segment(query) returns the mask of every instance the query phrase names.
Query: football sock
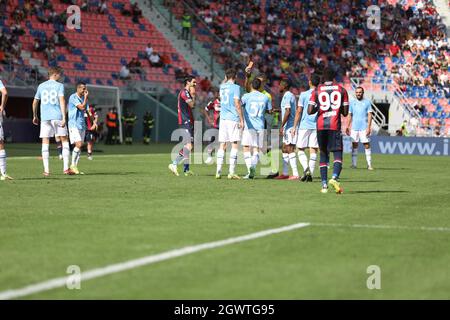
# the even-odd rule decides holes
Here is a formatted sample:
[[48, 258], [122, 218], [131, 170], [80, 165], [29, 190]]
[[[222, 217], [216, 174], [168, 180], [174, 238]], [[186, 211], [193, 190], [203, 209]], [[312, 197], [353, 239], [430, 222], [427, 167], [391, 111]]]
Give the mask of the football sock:
[[370, 167], [372, 166], [371, 163], [371, 149], [369, 148], [370, 149], [365, 149], [366, 158], [368, 166]]
[[303, 168], [303, 172], [304, 171], [308, 168], [308, 160], [306, 155], [304, 151], [303, 150], [299, 150], [301, 151], [298, 151], [298, 155], [299, 161]]
[[311, 174], [311, 176], [313, 176], [315, 169], [317, 159], [317, 155], [316, 153], [312, 153], [311, 155], [310, 153], [309, 167]]
[[7, 155], [6, 157], [6, 152], [3, 148], [3, 150], [0, 150], [0, 174], [2, 175], [6, 175], [6, 161]]
[[320, 151], [320, 171], [322, 183], [323, 185], [327, 185], [327, 173], [328, 169], [327, 167], [329, 159], [329, 155], [326, 153], [322, 151]]
[[252, 165], [255, 169], [259, 161], [259, 154], [260, 153], [256, 152], [253, 154], [252, 161]]
[[49, 144], [42, 144], [42, 155], [44, 170], [44, 172], [49, 173]]
[[237, 163], [238, 149], [236, 148], [237, 149], [232, 148], [230, 152], [230, 162], [229, 173], [231, 174], [235, 174], [235, 168]]
[[78, 147], [74, 147], [72, 154], [72, 166], [77, 166], [81, 151], [80, 150]]
[[67, 141], [62, 143], [63, 147], [62, 156], [63, 154], [63, 159], [64, 171], [68, 170], [69, 168], [70, 149], [69, 141], [68, 143]]
[[297, 162], [297, 158], [295, 152], [289, 154], [289, 162], [292, 169], [293, 175], [297, 177], [299, 174], [298, 175]]
[[[356, 167], [357, 165], [357, 160], [358, 150], [359, 149], [355, 148], [356, 149], [352, 148], [352, 165]], [[366, 154], [367, 156], [367, 153]]]
[[251, 152], [247, 151], [248, 152], [244, 152], [244, 160], [247, 167], [247, 170], [250, 171], [250, 169], [252, 166], [252, 157]]
[[337, 151], [333, 153], [334, 155], [333, 174], [333, 179], [339, 179], [340, 174], [342, 169], [342, 151]]
[[58, 156], [62, 156], [62, 144], [61, 142], [57, 142], [57, 148]]
[[289, 173], [288, 168], [289, 158], [289, 154], [287, 153], [282, 153], [283, 165], [283, 175], [287, 176]]
[[221, 173], [223, 164], [224, 162], [225, 151], [223, 149], [219, 149], [217, 152], [217, 169], [216, 173], [219, 174]]

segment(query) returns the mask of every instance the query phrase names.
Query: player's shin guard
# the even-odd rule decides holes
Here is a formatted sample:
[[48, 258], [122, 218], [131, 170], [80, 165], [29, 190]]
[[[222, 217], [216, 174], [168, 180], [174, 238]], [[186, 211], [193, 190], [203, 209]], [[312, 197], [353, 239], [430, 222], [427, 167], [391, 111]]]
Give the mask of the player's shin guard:
[[322, 185], [327, 185], [327, 178], [328, 168], [329, 156], [326, 152], [320, 151], [320, 171], [322, 183]]
[[357, 148], [352, 148], [352, 166], [356, 167], [357, 166], [357, 162], [358, 150]]
[[333, 179], [338, 180], [342, 169], [342, 155], [343, 155], [342, 151], [337, 151], [333, 153], [334, 155], [333, 174]]
[[72, 166], [76, 166], [78, 165], [78, 161], [81, 153], [81, 151], [78, 147], [74, 147], [72, 154]]
[[307, 171], [306, 170], [308, 167], [308, 160], [306, 155], [304, 151], [303, 150], [299, 150], [298, 152], [298, 156], [300, 164], [302, 165], [303, 171]]
[[235, 168], [237, 163], [238, 149], [232, 148], [230, 152], [230, 162], [229, 173], [231, 174], [235, 174]]
[[49, 173], [49, 145], [47, 144], [42, 144], [42, 157], [44, 169], [44, 172]]
[[312, 153], [310, 154], [309, 167], [311, 175], [312, 176], [313, 176], [315, 169], [317, 159], [317, 155], [316, 153]]
[[219, 174], [221, 173], [223, 164], [224, 162], [225, 151], [224, 150], [220, 148], [217, 152], [217, 168], [216, 173]]
[[369, 148], [367, 149], [365, 149], [366, 160], [367, 162], [368, 167], [371, 167], [372, 166], [371, 157], [371, 149]]
[[288, 170], [289, 158], [289, 154], [287, 153], [282, 153], [283, 167], [283, 174], [284, 176], [288, 176], [289, 172]]
[[251, 152], [247, 151], [248, 152], [244, 152], [244, 160], [248, 171], [250, 171], [250, 169], [252, 166], [252, 157]]
[[63, 157], [63, 161], [64, 171], [68, 170], [69, 168], [70, 150], [70, 146], [68, 141], [62, 143], [63, 147], [63, 151], [62, 153]]
[[7, 155], [6, 157], [6, 152], [3, 148], [1, 151], [0, 149], [0, 174], [4, 176], [5, 174], [6, 176], [6, 161]]
[[289, 154], [289, 161], [293, 174], [293, 176], [298, 177], [299, 175], [297, 167], [297, 160], [295, 152]]
[[183, 148], [183, 152], [184, 158], [183, 156], [184, 162], [184, 172], [186, 172], [190, 170], [190, 150], [186, 147]]

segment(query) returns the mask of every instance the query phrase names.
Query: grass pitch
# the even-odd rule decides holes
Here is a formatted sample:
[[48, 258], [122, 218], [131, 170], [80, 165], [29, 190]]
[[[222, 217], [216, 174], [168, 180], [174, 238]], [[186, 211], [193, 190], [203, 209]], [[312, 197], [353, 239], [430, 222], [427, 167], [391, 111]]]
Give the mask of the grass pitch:
[[[251, 181], [214, 180], [215, 166], [191, 165], [196, 177], [172, 176], [168, 170], [170, 145], [136, 146], [99, 146], [94, 161], [88, 161], [84, 152], [79, 167], [87, 175], [67, 177], [62, 175], [62, 163], [53, 156], [51, 163], [52, 177], [41, 178], [40, 144], [32, 145], [8, 145], [8, 171], [16, 180], [0, 183], [0, 292], [64, 276], [69, 265], [77, 265], [84, 271], [187, 246], [229, 238], [301, 222], [312, 223], [308, 227], [263, 238], [197, 253], [83, 282], [80, 290], [56, 289], [23, 297], [29, 299], [355, 299], [450, 299], [450, 192], [448, 188], [450, 169], [449, 157], [373, 156], [374, 171], [349, 169], [349, 157], [345, 158], [341, 181], [345, 191], [344, 195], [321, 194], [319, 178], [312, 183], [258, 179]], [[366, 285], [369, 265], [378, 265], [381, 270], [381, 290], [369, 290]], [[359, 166], [365, 167], [364, 155], [359, 156]], [[244, 166], [238, 166], [238, 174], [245, 174]]]

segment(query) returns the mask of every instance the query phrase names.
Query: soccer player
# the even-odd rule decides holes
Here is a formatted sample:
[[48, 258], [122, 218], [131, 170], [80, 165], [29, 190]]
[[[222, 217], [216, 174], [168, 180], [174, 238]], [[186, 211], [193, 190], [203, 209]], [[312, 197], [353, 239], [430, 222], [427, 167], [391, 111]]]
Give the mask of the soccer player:
[[220, 98], [221, 118], [219, 126], [219, 141], [220, 145], [217, 154], [217, 162], [216, 179], [220, 179], [226, 150], [228, 143], [231, 143], [230, 160], [228, 179], [240, 179], [240, 177], [234, 173], [237, 162], [238, 150], [238, 144], [241, 139], [241, 131], [244, 127], [244, 119], [240, 101], [240, 89], [239, 85], [235, 84], [236, 76], [236, 70], [231, 68], [231, 69], [226, 70], [226, 77], [225, 82], [220, 85]]
[[92, 153], [93, 155], [93, 147], [95, 142], [97, 138], [98, 122], [98, 114], [95, 109], [95, 105], [88, 105], [86, 109], [85, 115], [86, 125], [87, 130], [86, 133], [85, 140], [87, 143], [87, 150], [88, 160], [93, 160]]
[[7, 158], [5, 149], [4, 144], [4, 133], [2, 125], [3, 119], [3, 115], [5, 110], [6, 104], [8, 97], [7, 89], [6, 89], [1, 80], [0, 81], [0, 91], [1, 95], [0, 110], [0, 181], [10, 180], [14, 179], [8, 175], [7, 176], [6, 167], [6, 158]]
[[356, 100], [353, 99], [350, 101], [348, 126], [345, 134], [350, 135], [352, 142], [352, 164], [351, 168], [357, 168], [358, 144], [360, 142], [364, 145], [368, 171], [369, 170], [373, 170], [371, 159], [370, 139], [372, 119], [372, 108], [371, 103], [368, 99], [364, 99], [364, 89], [361, 87], [357, 87], [355, 91]]
[[[318, 150], [317, 131], [317, 113], [310, 115], [308, 113], [308, 107], [312, 92], [313, 92], [320, 83], [320, 78], [317, 74], [312, 74], [309, 83], [310, 89], [300, 94], [293, 129], [293, 135], [298, 137], [297, 138], [298, 158], [303, 168], [304, 172], [300, 180], [303, 182], [312, 182], [316, 163]], [[309, 148], [309, 163], [305, 152], [306, 148]]]
[[[271, 102], [267, 96], [259, 91], [261, 84], [261, 79], [255, 78], [252, 82], [252, 89], [250, 93], [244, 94], [241, 100], [244, 111], [245, 125], [241, 143], [243, 146], [244, 159], [248, 172], [244, 179], [253, 179], [256, 171], [256, 166], [259, 160], [259, 153], [264, 144], [264, 122], [265, 118], [264, 116], [266, 112], [272, 112], [272, 107]], [[253, 153], [252, 155], [251, 149], [253, 149]]]
[[70, 168], [75, 174], [84, 174], [78, 170], [78, 163], [80, 158], [81, 152], [84, 142], [86, 131], [85, 111], [88, 107], [88, 97], [89, 93], [86, 86], [85, 82], [78, 82], [76, 86], [76, 93], [72, 94], [69, 99], [68, 108], [69, 121], [68, 123], [70, 142], [74, 147], [72, 153], [72, 160]]
[[[70, 149], [66, 121], [66, 105], [64, 95], [64, 85], [57, 81], [61, 78], [62, 70], [60, 67], [53, 67], [49, 69], [49, 80], [44, 82], [39, 85], [32, 104], [33, 114], [33, 124], [37, 125], [41, 124], [40, 133], [40, 138], [42, 138], [42, 155], [44, 170], [43, 174], [45, 177], [50, 175], [49, 166], [49, 149], [50, 137], [56, 136], [60, 137], [63, 148], [62, 152], [63, 158], [63, 171], [65, 175], [71, 175], [75, 174], [69, 167]], [[40, 111], [41, 119], [38, 118], [37, 111], [40, 100]]]
[[[219, 127], [220, 111], [220, 107], [219, 90], [216, 89], [218, 88], [214, 88], [214, 100], [210, 101], [207, 105], [202, 111], [203, 114], [209, 126], [213, 129], [218, 131]], [[213, 149], [211, 146], [208, 146], [208, 151], [207, 149], [208, 156], [206, 160], [205, 161], [206, 164], [211, 164], [213, 161], [212, 155]], [[211, 110], [212, 112], [213, 110], [213, 117], [211, 118], [209, 114]], [[214, 135], [211, 141], [212, 142], [216, 141]]]
[[[320, 169], [322, 184], [322, 193], [328, 193], [328, 183], [334, 188], [337, 194], [343, 193], [343, 190], [338, 180], [342, 169], [343, 149], [343, 142], [341, 130], [341, 115], [347, 116], [349, 107], [348, 93], [342, 86], [334, 82], [335, 73], [334, 70], [328, 67], [324, 71], [323, 77], [324, 83], [320, 85], [312, 92], [308, 108], [308, 114], [311, 115], [318, 112], [317, 121], [317, 133], [320, 152]], [[329, 152], [333, 152], [334, 157], [333, 174], [332, 178], [327, 184], [327, 166], [329, 162]]]
[[169, 165], [169, 169], [174, 175], [179, 176], [177, 165], [184, 162], [184, 176], [190, 176], [194, 175], [190, 168], [189, 160], [190, 158], [190, 153], [193, 147], [194, 135], [194, 121], [192, 111], [195, 104], [195, 92], [196, 80], [194, 76], [189, 76], [184, 79], [184, 88], [180, 92], [178, 96], [178, 123], [180, 127], [185, 130], [189, 138], [189, 142], [186, 143], [172, 164]]
[[[295, 151], [295, 146], [296, 142], [293, 130], [294, 126], [294, 121], [296, 113], [296, 99], [294, 95], [290, 90], [291, 86], [291, 82], [288, 80], [283, 80], [280, 84], [280, 91], [283, 95], [281, 103], [282, 123], [280, 127], [280, 134], [283, 138], [282, 150], [283, 168], [283, 173], [275, 178], [281, 180], [285, 179], [292, 180], [299, 180], [299, 175], [297, 167], [297, 161]], [[289, 164], [291, 167], [293, 175], [289, 177]]]

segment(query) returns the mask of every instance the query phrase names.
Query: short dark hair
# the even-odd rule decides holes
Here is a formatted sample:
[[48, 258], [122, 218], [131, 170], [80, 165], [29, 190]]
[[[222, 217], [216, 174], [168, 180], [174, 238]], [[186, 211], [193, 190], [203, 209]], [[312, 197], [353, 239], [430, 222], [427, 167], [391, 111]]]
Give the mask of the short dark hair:
[[312, 74], [310, 80], [312, 85], [316, 87], [320, 84], [320, 76], [316, 74]]
[[324, 82], [329, 81], [333, 81], [335, 78], [336, 74], [334, 70], [330, 67], [326, 67], [323, 73], [323, 78]]
[[255, 78], [253, 79], [251, 84], [253, 89], [258, 90], [261, 86], [262, 82], [259, 78]]
[[191, 80], [195, 79], [195, 77], [191, 75], [187, 76], [186, 76], [183, 81], [184, 86], [186, 86], [187, 83], [193, 81]]
[[230, 68], [226, 70], [225, 74], [227, 79], [236, 79], [237, 72], [236, 71], [234, 68]]
[[266, 74], [261, 72], [261, 74], [260, 72], [257, 76], [257, 78], [264, 80], [262, 81], [266, 81], [268, 78]]
[[283, 79], [281, 82], [282, 84], [283, 82], [286, 89], [290, 89], [292, 86], [293, 85], [291, 80], [289, 79]]
[[86, 83], [83, 81], [78, 81], [76, 85], [76, 88], [80, 87], [82, 85], [86, 86]]
[[361, 89], [363, 92], [364, 94], [365, 91], [363, 87], [362, 86], [358, 86], [357, 88], [356, 86], [355, 93], [356, 91], [356, 90]]

